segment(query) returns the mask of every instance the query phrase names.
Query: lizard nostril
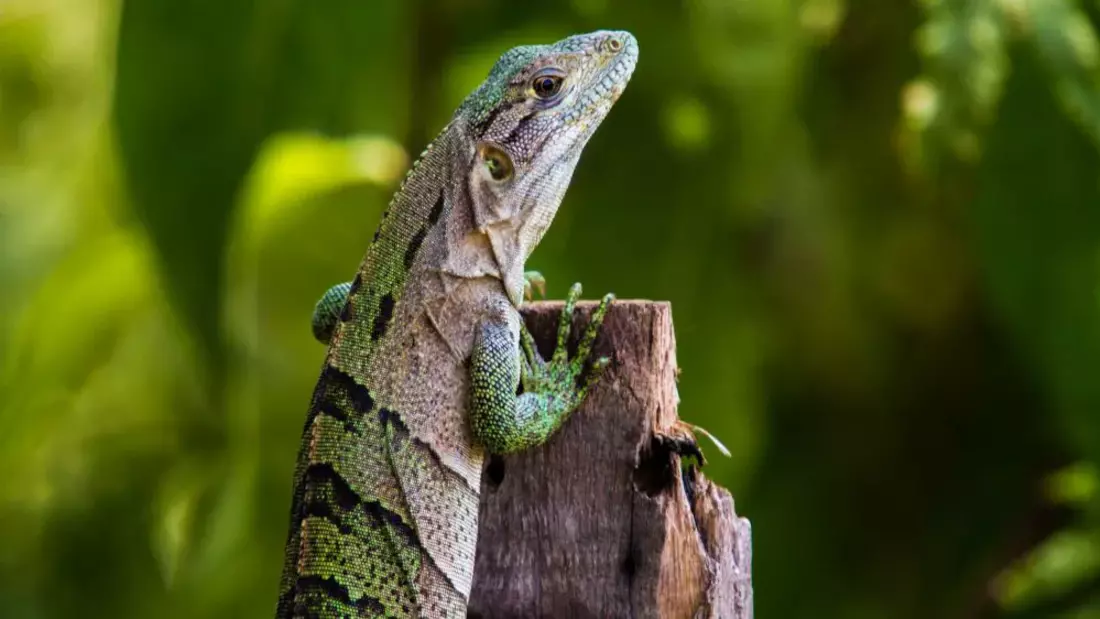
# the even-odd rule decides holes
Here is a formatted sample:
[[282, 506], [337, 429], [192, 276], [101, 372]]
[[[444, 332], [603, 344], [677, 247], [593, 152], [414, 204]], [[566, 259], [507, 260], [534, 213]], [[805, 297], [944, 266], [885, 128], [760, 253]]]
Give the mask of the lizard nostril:
[[622, 40], [616, 37], [610, 37], [605, 43], [606, 47], [609, 51], [613, 53], [617, 53], [622, 50], [623, 46]]

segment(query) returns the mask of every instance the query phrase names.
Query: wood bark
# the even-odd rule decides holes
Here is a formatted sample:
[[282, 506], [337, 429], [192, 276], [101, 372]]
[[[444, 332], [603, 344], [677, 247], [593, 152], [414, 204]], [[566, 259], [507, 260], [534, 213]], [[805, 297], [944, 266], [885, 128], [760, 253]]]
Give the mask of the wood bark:
[[[522, 617], [632, 617], [752, 619], [751, 528], [747, 519], [737, 517], [730, 493], [707, 480], [700, 470], [682, 461], [691, 450], [690, 428], [678, 422], [675, 345], [670, 304], [645, 301], [617, 301], [611, 307], [596, 345], [596, 354], [613, 358], [611, 364], [582, 407], [545, 446], [514, 456], [488, 458], [482, 480], [479, 535], [473, 590], [468, 616], [485, 618]], [[552, 353], [561, 302], [538, 302], [523, 307], [523, 313], [545, 359]], [[578, 304], [570, 344], [572, 356], [595, 303]], [[712, 457], [721, 457], [712, 446], [703, 445]]]

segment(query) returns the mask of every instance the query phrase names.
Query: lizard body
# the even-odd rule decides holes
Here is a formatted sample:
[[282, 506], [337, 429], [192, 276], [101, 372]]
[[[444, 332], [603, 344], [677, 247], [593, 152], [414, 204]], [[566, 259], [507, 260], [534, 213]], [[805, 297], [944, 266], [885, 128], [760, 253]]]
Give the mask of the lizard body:
[[413, 167], [394, 198], [353, 281], [331, 288], [316, 306], [314, 336], [330, 344], [307, 418], [295, 473], [293, 503], [277, 617], [463, 617], [472, 585], [480, 482], [484, 453], [517, 451], [544, 442], [578, 406], [608, 360], [595, 359], [587, 382], [577, 386], [611, 295], [604, 296], [574, 359], [566, 359], [565, 344], [579, 285], [572, 287], [559, 329], [558, 348], [549, 362], [541, 360], [516, 311], [528, 286], [523, 264], [547, 229], [563, 197], [583, 147], [624, 89], [637, 61], [637, 45], [630, 33], [604, 31], [570, 37], [552, 45], [519, 47], [506, 52]]

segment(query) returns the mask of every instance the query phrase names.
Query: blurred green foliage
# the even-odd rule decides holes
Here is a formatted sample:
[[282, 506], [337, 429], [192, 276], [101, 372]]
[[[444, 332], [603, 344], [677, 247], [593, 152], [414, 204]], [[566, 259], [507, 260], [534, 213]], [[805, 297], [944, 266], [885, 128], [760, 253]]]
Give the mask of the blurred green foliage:
[[589, 292], [672, 300], [680, 349], [682, 416], [715, 432], [735, 453], [710, 467], [754, 523], [757, 612], [760, 617], [1100, 617], [1100, 4], [1073, 0], [691, 0], [679, 3], [574, 0], [557, 6], [488, 0], [332, 1], [3, 0], [0, 10], [0, 615], [6, 617], [269, 617], [274, 609], [298, 436], [323, 350], [309, 336], [311, 305], [330, 284], [350, 277], [403, 170], [505, 48], [603, 27], [630, 29], [641, 42], [640, 64], [629, 90], [587, 148], [557, 222], [530, 263], [548, 277], [552, 297], [581, 280]]

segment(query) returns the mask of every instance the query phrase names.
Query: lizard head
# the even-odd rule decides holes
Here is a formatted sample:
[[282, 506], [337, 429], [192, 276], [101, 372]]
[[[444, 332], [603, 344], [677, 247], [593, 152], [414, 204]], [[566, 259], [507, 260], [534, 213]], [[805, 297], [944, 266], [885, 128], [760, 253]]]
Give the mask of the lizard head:
[[551, 45], [515, 47], [504, 54], [494, 66], [484, 84], [461, 105], [455, 118], [471, 141], [471, 160], [467, 180], [478, 230], [488, 235], [508, 295], [517, 306], [522, 299], [523, 265], [550, 224], [562, 200], [583, 147], [624, 90], [634, 70], [638, 54], [637, 42], [630, 33], [622, 31], [600, 31], [567, 38]]

